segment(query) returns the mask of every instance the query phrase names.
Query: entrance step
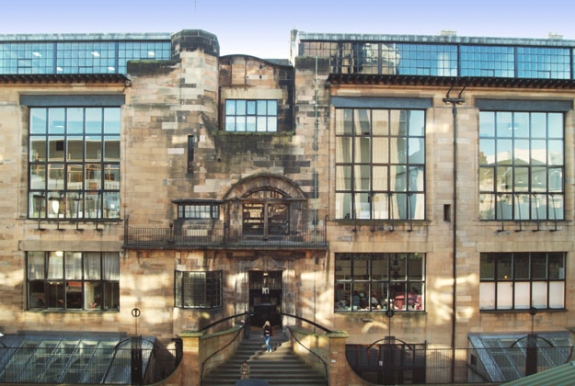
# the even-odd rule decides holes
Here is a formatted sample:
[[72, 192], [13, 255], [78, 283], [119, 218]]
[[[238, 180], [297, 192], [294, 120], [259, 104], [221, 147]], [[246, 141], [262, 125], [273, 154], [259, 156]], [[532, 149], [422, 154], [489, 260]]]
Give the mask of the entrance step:
[[250, 339], [244, 339], [232, 357], [205, 377], [202, 381], [202, 386], [233, 386], [240, 377], [240, 368], [244, 361], [247, 361], [251, 371], [250, 378], [266, 380], [270, 386], [325, 386], [327, 382], [326, 378], [304, 362], [295, 354], [287, 338], [280, 330], [276, 330], [271, 340], [273, 352], [266, 352], [264, 339], [259, 332], [252, 331]]

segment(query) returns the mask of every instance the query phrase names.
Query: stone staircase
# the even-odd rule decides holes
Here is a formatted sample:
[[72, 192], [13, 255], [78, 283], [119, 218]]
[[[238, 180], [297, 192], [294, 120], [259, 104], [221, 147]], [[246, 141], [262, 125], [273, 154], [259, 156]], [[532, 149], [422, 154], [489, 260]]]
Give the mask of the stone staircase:
[[259, 379], [267, 381], [270, 386], [327, 386], [327, 381], [324, 375], [320, 374], [301, 360], [293, 351], [287, 337], [279, 330], [275, 330], [271, 341], [274, 351], [268, 354], [265, 349], [265, 344], [260, 331], [252, 331], [250, 339], [244, 339], [232, 357], [209, 374], [202, 381], [202, 386], [233, 386], [240, 378], [240, 368], [243, 362], [247, 361], [251, 369], [250, 379]]

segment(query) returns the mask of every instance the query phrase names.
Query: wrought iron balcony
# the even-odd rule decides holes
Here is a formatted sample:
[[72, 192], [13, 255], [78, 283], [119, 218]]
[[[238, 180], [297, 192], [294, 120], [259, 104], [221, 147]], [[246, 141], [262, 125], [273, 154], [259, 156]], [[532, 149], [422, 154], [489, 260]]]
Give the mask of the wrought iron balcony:
[[252, 230], [248, 235], [243, 230], [241, 226], [235, 227], [207, 227], [202, 229], [176, 228], [171, 224], [168, 228], [131, 227], [128, 221], [126, 219], [124, 235], [124, 249], [203, 249], [236, 250], [249, 249], [272, 250], [280, 248], [286, 250], [327, 250], [326, 231], [325, 225], [320, 226], [306, 227], [301, 226], [296, 229], [291, 229], [283, 234], [258, 234]]

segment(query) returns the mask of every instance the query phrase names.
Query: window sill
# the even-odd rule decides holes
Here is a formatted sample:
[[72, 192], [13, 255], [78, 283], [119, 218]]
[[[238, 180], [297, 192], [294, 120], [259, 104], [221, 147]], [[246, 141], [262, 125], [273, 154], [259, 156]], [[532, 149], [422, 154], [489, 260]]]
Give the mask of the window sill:
[[[523, 313], [529, 314], [529, 309], [507, 309], [495, 310], [489, 309], [487, 310], [483, 309], [479, 309], [480, 313], [491, 314], [503, 314], [507, 313], [516, 314], [525, 314]], [[565, 308], [559, 309], [551, 309], [547, 308], [545, 309], [537, 309], [537, 313], [544, 312], [565, 312], [569, 311]]]

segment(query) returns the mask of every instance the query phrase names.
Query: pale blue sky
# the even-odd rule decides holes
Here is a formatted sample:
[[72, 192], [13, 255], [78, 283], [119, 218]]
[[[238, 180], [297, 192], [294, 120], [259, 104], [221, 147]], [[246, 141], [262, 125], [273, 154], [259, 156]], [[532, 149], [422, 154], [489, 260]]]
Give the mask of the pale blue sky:
[[218, 35], [222, 54], [244, 53], [264, 58], [288, 58], [290, 30], [295, 29], [308, 32], [436, 35], [442, 30], [455, 30], [459, 36], [484, 36], [546, 38], [550, 32], [560, 34], [566, 39], [575, 39], [575, 0], [343, 0], [0, 0], [0, 34], [32, 33], [139, 32], [175, 32], [185, 29], [202, 29]]

